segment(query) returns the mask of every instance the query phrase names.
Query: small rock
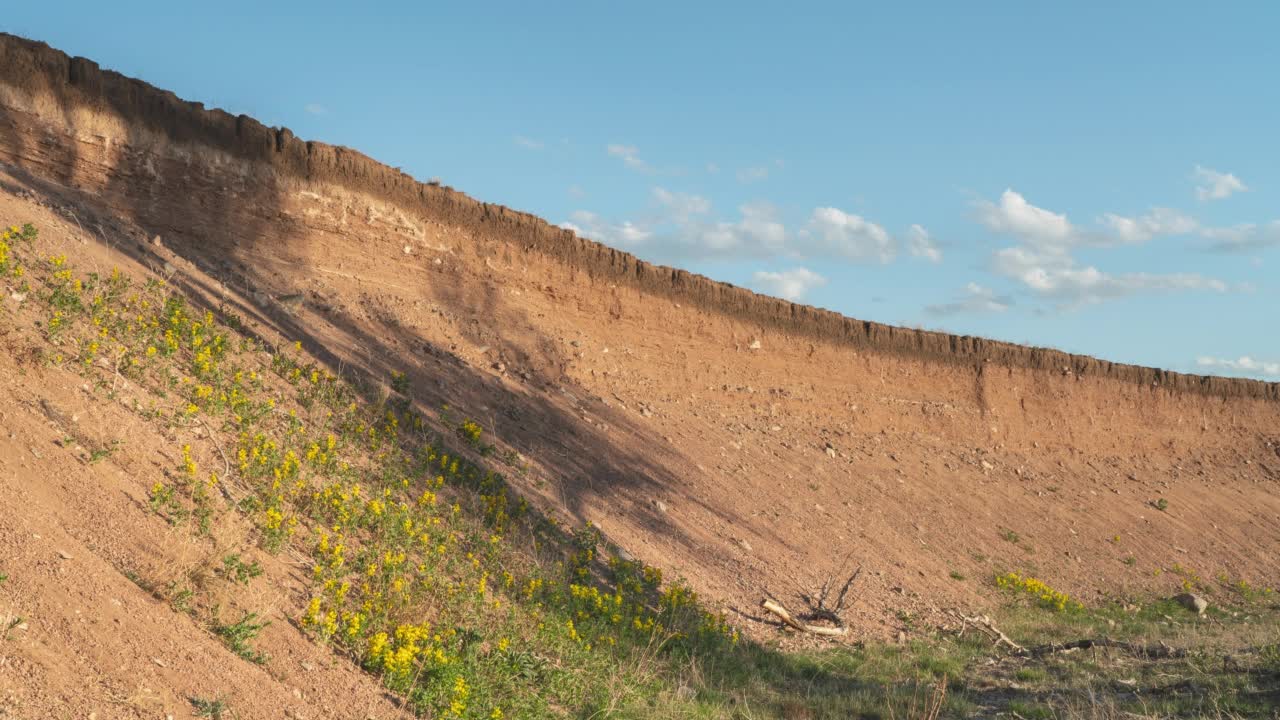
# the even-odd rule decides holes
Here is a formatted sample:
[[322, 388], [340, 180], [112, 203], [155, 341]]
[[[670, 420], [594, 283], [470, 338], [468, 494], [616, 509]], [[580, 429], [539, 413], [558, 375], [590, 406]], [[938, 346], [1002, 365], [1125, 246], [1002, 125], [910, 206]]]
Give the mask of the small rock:
[[158, 247], [163, 247], [163, 241], [161, 236], [157, 234], [151, 240], [151, 245]]
[[412, 246], [410, 245], [405, 245], [403, 248], [403, 254], [408, 255], [412, 254]]
[[738, 543], [742, 548], [744, 550], [750, 553], [753, 549], [747, 540], [743, 539], [739, 539]]
[[657, 499], [652, 499], [651, 503], [658, 511], [664, 513], [668, 513], [669, 507], [666, 503], [661, 500]]
[[1192, 593], [1182, 593], [1171, 598], [1172, 600], [1185, 608], [1198, 614], [1203, 614], [1208, 607], [1208, 603], [1204, 598]]
[[762, 345], [760, 339], [753, 339], [749, 345], [748, 344], [748, 349], [753, 350], [757, 350], [761, 349]]
[[825, 447], [825, 452], [829, 457], [834, 458], [838, 455], [835, 449], [832, 445], [828, 443]]
[[994, 466], [990, 463], [984, 460], [980, 463], [983, 469], [989, 471], [994, 469]]
[[64, 551], [60, 550], [58, 552], [59, 557], [64, 560], [71, 560], [72, 556]]

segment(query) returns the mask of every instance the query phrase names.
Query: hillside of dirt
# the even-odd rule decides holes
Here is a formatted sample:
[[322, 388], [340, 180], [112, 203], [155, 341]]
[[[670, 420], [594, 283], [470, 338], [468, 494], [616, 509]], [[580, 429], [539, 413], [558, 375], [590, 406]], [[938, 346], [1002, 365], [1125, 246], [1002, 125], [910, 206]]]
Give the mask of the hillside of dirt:
[[[1177, 592], [1187, 579], [1265, 587], [1280, 574], [1280, 384], [1195, 376], [984, 340], [884, 326], [786, 302], [639, 260], [526, 215], [413, 179], [349, 149], [325, 145], [194, 103], [32, 41], [0, 34], [0, 224], [33, 223], [50, 246], [86, 267], [163, 279], [197, 306], [235, 315], [253, 336], [300, 350], [334, 375], [372, 379], [385, 395], [402, 372], [418, 412], [475, 419], [493, 439], [513, 490], [542, 512], [576, 528], [589, 522], [626, 555], [681, 578], [749, 637], [776, 634], [754, 618], [765, 592], [791, 597], [860, 566], [850, 638], [895, 638], [956, 608], [979, 609], [994, 603], [997, 572], [1030, 573], [1083, 602]], [[90, 403], [88, 385], [74, 374], [24, 365], [22, 343], [1, 354], [0, 549], [10, 579], [0, 596], [47, 632], [0, 670], [10, 693], [32, 707], [74, 709], [76, 700], [58, 698], [73, 676], [101, 679], [78, 700], [124, 698], [138, 708], [179, 708], [183, 694], [214, 685], [262, 687], [256, 709], [298, 706], [298, 717], [318, 717], [341, 697], [382, 718], [401, 711], [374, 683], [293, 628], [309, 569], [267, 557], [270, 584], [255, 604], [278, 612], [268, 632], [291, 659], [288, 671], [232, 667], [225, 678], [202, 675], [221, 645], [139, 591], [126, 572], [162, 574], [197, 553], [155, 518], [138, 512], [163, 467], [174, 465], [136, 416]], [[93, 465], [56, 449], [77, 433], [83, 446], [124, 448]]]

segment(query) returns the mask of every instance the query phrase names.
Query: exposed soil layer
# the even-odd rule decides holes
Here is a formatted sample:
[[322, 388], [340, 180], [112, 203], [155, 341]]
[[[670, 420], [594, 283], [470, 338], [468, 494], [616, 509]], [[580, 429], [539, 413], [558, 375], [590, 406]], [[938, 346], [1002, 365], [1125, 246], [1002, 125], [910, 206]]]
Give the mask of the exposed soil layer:
[[1219, 395], [1280, 398], [1280, 385], [1239, 379], [1188, 375], [1157, 369], [1113, 363], [1090, 357], [963, 336], [895, 327], [849, 318], [832, 312], [787, 302], [676, 269], [646, 263], [629, 254], [580, 237], [532, 215], [475, 200], [450, 188], [421, 183], [408, 175], [351, 149], [298, 139], [288, 129], [267, 127], [247, 115], [232, 116], [100, 67], [89, 59], [69, 56], [46, 45], [0, 33], [0, 83], [9, 86], [5, 104], [51, 119], [78, 121], [85, 115], [105, 115], [128, 128], [130, 140], [145, 132], [161, 142], [202, 147], [271, 171], [279, 178], [342, 188], [452, 226], [471, 228], [488, 238], [538, 252], [595, 279], [618, 283], [784, 332], [876, 351], [902, 353], [962, 364], [989, 362], [1036, 369], [1062, 370]]
[[[634, 556], [682, 576], [751, 633], [773, 633], [749, 618], [765, 589], [788, 598], [853, 565], [863, 566], [850, 619], [858, 637], [893, 637], [954, 607], [977, 608], [995, 601], [991, 577], [1003, 569], [1028, 572], [1088, 603], [1123, 593], [1172, 593], [1182, 582], [1177, 570], [1265, 586], [1280, 574], [1280, 385], [1192, 376], [978, 339], [887, 327], [785, 302], [640, 261], [525, 215], [412, 179], [350, 150], [306, 142], [248, 119], [211, 110], [39, 44], [0, 34], [0, 222], [29, 222], [79, 262], [166, 277], [201, 305], [228, 308], [268, 340], [297, 341], [330, 367], [385, 378], [406, 371], [418, 406], [474, 418], [528, 469], [508, 472], [513, 484], [546, 511], [596, 525]], [[31, 568], [0, 589], [0, 610], [33, 618], [16, 651], [0, 644], [0, 688], [29, 710], [70, 712], [78, 699], [122, 718], [133, 701], [178, 712], [185, 695], [230, 692], [249, 718], [296, 706], [299, 717], [385, 717], [397, 712], [366, 675], [325, 664], [326, 653], [288, 625], [298, 612], [290, 566], [271, 567], [274, 650], [298, 659], [284, 679], [226, 658], [216, 641], [135, 586], [124, 571], [181, 567], [186, 550], [139, 506], [169, 443], [89, 406], [66, 377], [23, 368], [20, 348], [5, 347], [0, 369], [5, 437], [0, 437], [0, 558]], [[108, 439], [127, 437], [127, 452], [94, 466], [54, 457], [60, 429], [41, 408], [41, 398]], [[336, 687], [365, 714], [336, 713]]]

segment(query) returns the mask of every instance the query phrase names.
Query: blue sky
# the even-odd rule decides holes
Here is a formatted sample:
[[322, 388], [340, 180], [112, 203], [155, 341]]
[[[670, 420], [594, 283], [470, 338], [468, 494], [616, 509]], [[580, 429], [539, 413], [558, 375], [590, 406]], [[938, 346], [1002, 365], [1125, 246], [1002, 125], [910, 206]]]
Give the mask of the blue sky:
[[1280, 6], [1273, 3], [970, 3], [683, 3], [216, 3], [183, 10], [171, 2], [24, 3], [6, 9], [0, 29], [38, 39], [195, 100], [292, 128], [301, 137], [348, 145], [424, 179], [435, 177], [480, 199], [526, 210], [652, 260], [865, 319], [1024, 342], [1183, 371], [1280, 379], [1280, 93], [1273, 89], [1280, 62]]

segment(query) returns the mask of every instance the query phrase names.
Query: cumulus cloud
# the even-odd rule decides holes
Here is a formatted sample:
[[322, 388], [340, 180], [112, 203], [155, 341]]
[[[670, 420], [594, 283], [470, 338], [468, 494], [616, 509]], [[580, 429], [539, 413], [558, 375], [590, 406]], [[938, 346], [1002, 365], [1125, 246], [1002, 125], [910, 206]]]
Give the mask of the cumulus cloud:
[[1196, 195], [1202, 201], [1224, 199], [1235, 193], [1247, 191], [1247, 186], [1233, 174], [1220, 172], [1196, 164], [1193, 176], [1197, 182]]
[[1198, 221], [1176, 210], [1165, 208], [1154, 208], [1148, 213], [1139, 217], [1127, 217], [1109, 213], [1104, 214], [1099, 222], [1109, 230], [1110, 237], [1122, 244], [1142, 243], [1162, 235], [1181, 235], [1195, 232], [1201, 228]]
[[1144, 272], [1110, 273], [1078, 262], [1073, 253], [1081, 247], [1101, 248], [1150, 241], [1153, 237], [1204, 231], [1195, 220], [1175, 210], [1157, 207], [1139, 218], [1107, 214], [1100, 218], [1098, 228], [1085, 229], [1072, 224], [1066, 215], [1035, 206], [1014, 190], [1008, 188], [997, 203], [983, 201], [978, 204], [978, 219], [990, 229], [1014, 237], [1019, 244], [997, 250], [992, 256], [990, 266], [993, 272], [1016, 281], [1027, 291], [1057, 300], [1060, 307], [1075, 307], [1142, 292], [1208, 291], [1225, 293], [1229, 288], [1223, 281], [1196, 273], [1153, 274]]
[[[737, 217], [718, 217], [710, 200], [700, 195], [656, 187], [651, 191], [649, 209], [622, 223], [611, 223], [588, 211], [578, 210], [562, 226], [609, 244], [638, 246], [643, 244], [647, 256], [666, 259], [757, 258], [835, 258], [853, 261], [886, 263], [894, 258], [899, 241], [883, 227], [860, 216], [832, 207], [822, 207], [814, 210], [799, 230], [789, 229], [774, 206], [766, 202], [750, 202], [737, 206]], [[912, 225], [903, 238], [911, 255], [933, 262], [941, 261], [941, 252], [924, 227]]]
[[760, 166], [750, 167], [739, 170], [736, 175], [738, 181], [744, 184], [762, 181], [768, 178], [769, 174], [768, 168]]
[[711, 209], [711, 202], [702, 196], [677, 192], [673, 192], [661, 187], [655, 187], [652, 192], [654, 200], [663, 210], [664, 214], [678, 224], [687, 224], [694, 221], [697, 217], [708, 214]]
[[646, 162], [639, 157], [639, 151], [637, 147], [629, 145], [617, 144], [609, 144], [606, 149], [608, 154], [611, 156], [620, 158], [625, 166], [630, 169], [645, 173], [649, 173], [653, 172], [653, 168]]
[[1060, 249], [1039, 251], [1022, 247], [1000, 249], [993, 256], [991, 266], [995, 273], [1015, 280], [1032, 293], [1058, 300], [1064, 307], [1092, 304], [1141, 292], [1154, 291], [1183, 291], [1192, 290], [1226, 292], [1229, 288], [1225, 282], [1196, 273], [1155, 274], [1140, 272], [1113, 274], [1102, 271], [1093, 266], [1080, 266], [1070, 254]]
[[925, 311], [931, 315], [946, 316], [967, 313], [1005, 312], [1013, 303], [1013, 299], [1007, 296], [999, 296], [992, 290], [971, 281], [966, 286], [960, 296], [953, 302], [926, 306]]
[[709, 226], [693, 226], [685, 229], [683, 239], [713, 255], [744, 255], [771, 256], [788, 254], [788, 232], [778, 217], [776, 209], [767, 202], [746, 203], [739, 207], [740, 219], [733, 222], [717, 222]]
[[531, 150], [542, 150], [545, 146], [544, 142], [519, 135], [516, 135], [514, 139], [515, 144], [523, 148]]
[[1061, 245], [1070, 243], [1077, 232], [1065, 215], [1034, 206], [1020, 194], [1011, 189], [1007, 189], [1002, 193], [998, 204], [983, 200], [978, 203], [979, 220], [993, 231], [1014, 236], [1032, 244]]
[[589, 237], [607, 245], [622, 247], [634, 246], [643, 243], [651, 237], [651, 232], [629, 221], [618, 224], [608, 223], [595, 213], [581, 210], [571, 213], [571, 222], [564, 222], [560, 226], [582, 237]]
[[1243, 356], [1235, 360], [1208, 356], [1202, 356], [1197, 359], [1197, 365], [1217, 371], [1266, 377], [1280, 377], [1280, 362], [1271, 362], [1257, 360], [1249, 356]]
[[1247, 223], [1225, 228], [1206, 228], [1200, 233], [1211, 241], [1208, 247], [1212, 252], [1231, 253], [1240, 253], [1255, 252], [1280, 245], [1280, 219], [1263, 225]]
[[939, 263], [942, 259], [942, 251], [925, 228], [917, 224], [912, 224], [906, 234], [906, 242], [908, 251], [912, 256], [926, 260], [932, 263]]
[[893, 259], [896, 248], [895, 240], [884, 228], [859, 216], [831, 207], [819, 207], [813, 211], [807, 225], [801, 232], [801, 237], [807, 246], [825, 254], [839, 256], [856, 261], [877, 261], [885, 264]]
[[710, 202], [700, 196], [673, 192], [658, 188], [653, 193], [655, 210], [642, 220], [609, 223], [594, 213], [582, 210], [571, 213], [570, 221], [560, 224], [565, 228], [609, 245], [634, 249], [642, 245], [650, 252], [664, 256], [686, 258], [743, 257], [768, 257], [788, 255], [788, 233], [773, 207], [767, 203], [748, 203], [739, 207], [739, 217], [735, 220], [712, 220], [708, 218], [711, 208]]
[[804, 267], [800, 267], [780, 272], [758, 271], [753, 274], [754, 285], [764, 293], [774, 295], [790, 301], [797, 301], [811, 290], [826, 285], [828, 281], [825, 277]]
[[319, 116], [327, 115], [329, 112], [328, 108], [321, 104], [317, 103], [310, 103], [305, 106], [304, 109], [308, 114]]

